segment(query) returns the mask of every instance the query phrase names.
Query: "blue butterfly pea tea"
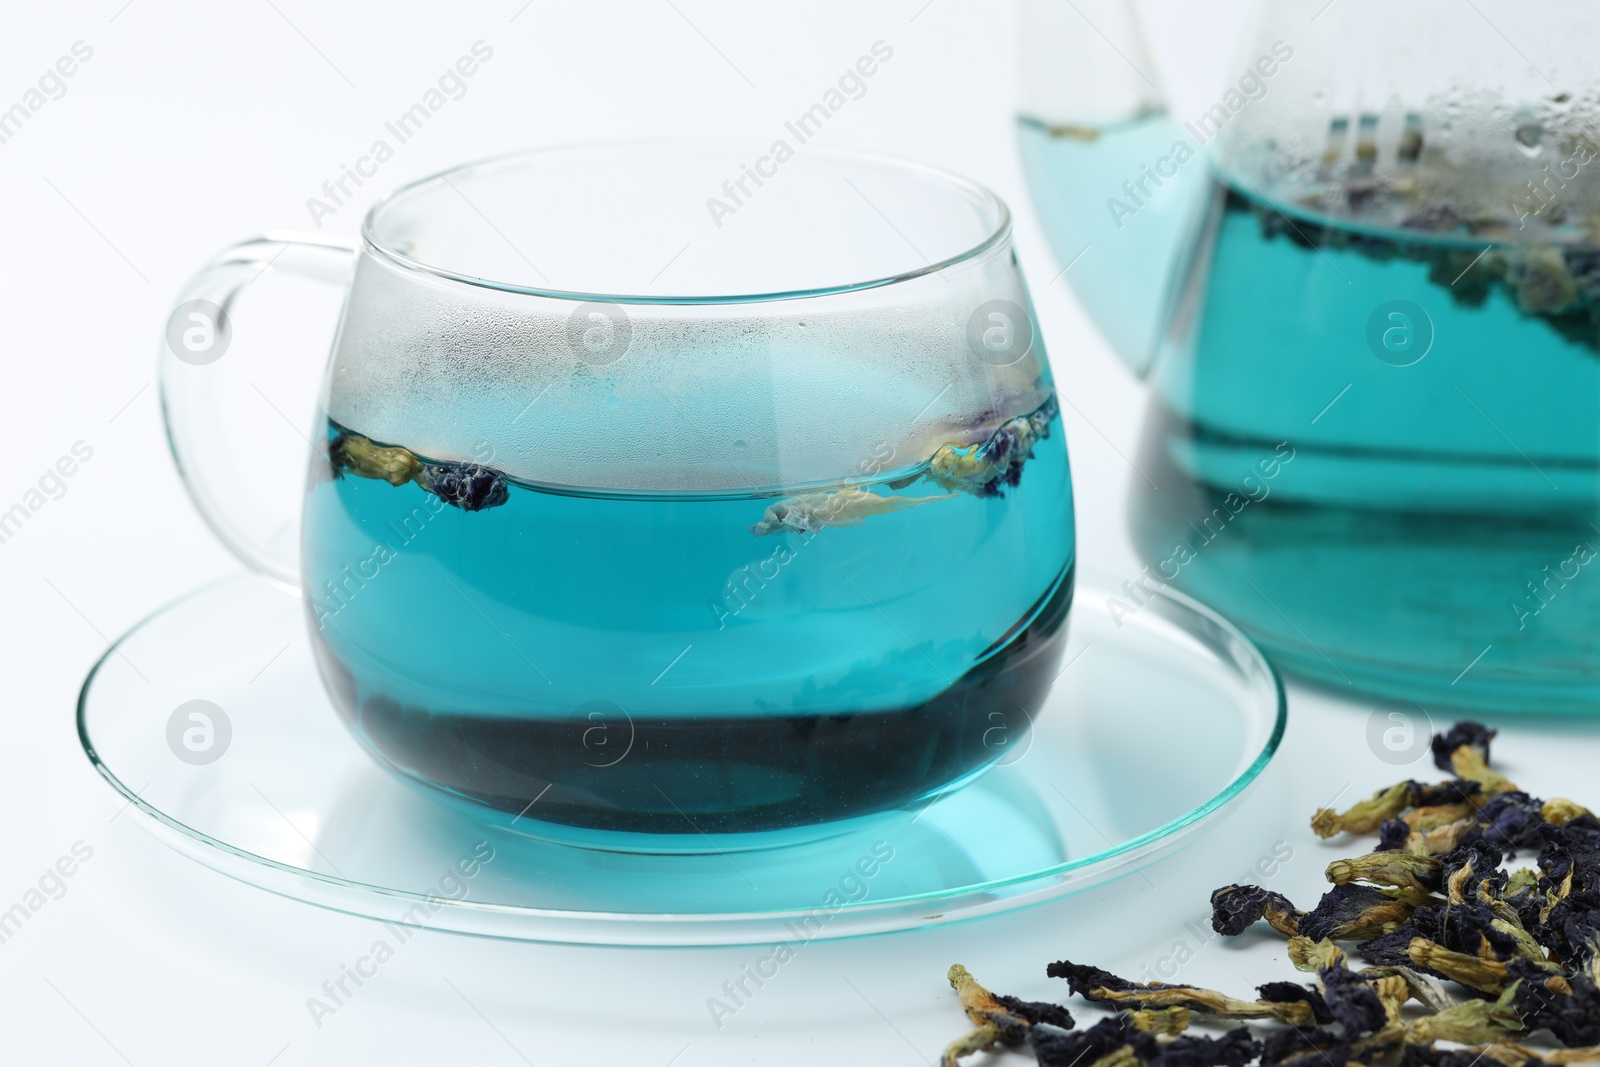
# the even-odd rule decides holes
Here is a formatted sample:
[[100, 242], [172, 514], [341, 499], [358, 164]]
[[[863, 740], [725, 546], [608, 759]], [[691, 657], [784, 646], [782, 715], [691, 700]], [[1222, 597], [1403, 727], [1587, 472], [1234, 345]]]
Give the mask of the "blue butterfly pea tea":
[[705, 837], [798, 830], [914, 804], [976, 774], [1021, 744], [1059, 669], [1073, 587], [1075, 548], [1070, 480], [1061, 406], [1006, 240], [966, 263], [859, 291], [719, 304], [606, 305], [475, 291], [470, 315], [449, 295], [421, 300], [416, 278], [386, 263], [362, 260], [326, 384], [322, 441], [305, 499], [301, 561], [314, 649], [329, 692], [359, 740], [391, 770], [532, 832], [607, 848], [706, 847]]
[[[1283, 0], [1260, 7], [1226, 87], [1207, 107], [1168, 108], [1151, 76], [1136, 2], [1102, 0], [1091, 16], [1129, 61], [1103, 70], [1104, 39], [1084, 32], [1079, 11], [1043, 0], [1024, 0], [1020, 145], [1031, 192], [1063, 273], [1111, 344], [1151, 386], [1130, 527], [1149, 582], [1170, 583], [1230, 616], [1286, 671], [1435, 707], [1593, 715], [1600, 703], [1600, 584], [1590, 576], [1600, 552], [1600, 199], [1596, 69], [1587, 56], [1592, 6], [1553, 0], [1514, 50], [1480, 35], [1514, 10], [1457, 13], [1441, 2]], [[1423, 39], [1431, 58], [1414, 62]]]
[[[836, 819], [909, 801], [1000, 756], [989, 729], [1006, 723], [1017, 740], [1055, 675], [1072, 589], [1070, 527], [1060, 522], [1066, 467], [1054, 397], [1031, 412], [989, 425], [975, 445], [942, 445], [921, 463], [906, 463], [845, 488], [805, 492], [588, 494], [519, 481], [486, 464], [437, 462], [328, 423], [329, 478], [314, 480], [307, 509], [307, 574], [316, 649], [342, 710], [370, 746], [404, 772], [514, 815], [538, 799], [538, 818], [643, 834], [752, 832]], [[383, 556], [364, 579], [347, 561]], [[407, 637], [426, 625], [434, 637], [424, 644]]]

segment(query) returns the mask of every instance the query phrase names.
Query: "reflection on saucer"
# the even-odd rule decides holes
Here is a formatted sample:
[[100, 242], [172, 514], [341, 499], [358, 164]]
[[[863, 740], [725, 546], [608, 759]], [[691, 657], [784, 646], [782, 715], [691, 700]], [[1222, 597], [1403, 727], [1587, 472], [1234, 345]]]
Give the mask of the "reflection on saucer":
[[972, 885], [1066, 862], [1065, 831], [1019, 776], [996, 771], [963, 788], [953, 790], [917, 811], [898, 811], [859, 820], [827, 838], [779, 848], [718, 852], [713, 841], [697, 853], [668, 854], [603, 851], [554, 843], [481, 818], [469, 808], [439, 802], [434, 794], [410, 788], [371, 766], [351, 774], [315, 839], [316, 853], [337, 858], [344, 875], [378, 885], [404, 884], [423, 870], [447, 871], [478, 841], [487, 841], [495, 854], [484, 878], [469, 888], [474, 899], [524, 907], [628, 912], [693, 913], [707, 910], [762, 911], [816, 908], [832, 889], [848, 902], [937, 893], [953, 885]]

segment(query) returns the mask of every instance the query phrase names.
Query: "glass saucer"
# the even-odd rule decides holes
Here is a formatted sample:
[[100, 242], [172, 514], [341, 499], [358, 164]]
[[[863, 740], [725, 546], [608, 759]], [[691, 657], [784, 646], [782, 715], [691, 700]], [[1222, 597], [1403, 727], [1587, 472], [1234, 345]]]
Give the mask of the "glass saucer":
[[1196, 602], [1165, 591], [1116, 621], [1102, 608], [1117, 583], [1093, 572], [1081, 575], [1063, 670], [1031, 730], [993, 735], [998, 761], [985, 773], [916, 807], [853, 821], [826, 839], [756, 851], [656, 854], [604, 852], [546, 841], [424, 794], [380, 769], [348, 734], [316, 677], [299, 597], [244, 574], [202, 588], [157, 611], [113, 645], [91, 671], [78, 702], [78, 733], [89, 759], [153, 834], [196, 861], [244, 882], [309, 903], [390, 922], [514, 939], [605, 944], [737, 944], [858, 935], [956, 921], [1030, 905], [1130, 874], [1187, 841], [1235, 803], [1273, 757], [1285, 729], [1286, 705], [1281, 682], [1257, 649], [1231, 624]]

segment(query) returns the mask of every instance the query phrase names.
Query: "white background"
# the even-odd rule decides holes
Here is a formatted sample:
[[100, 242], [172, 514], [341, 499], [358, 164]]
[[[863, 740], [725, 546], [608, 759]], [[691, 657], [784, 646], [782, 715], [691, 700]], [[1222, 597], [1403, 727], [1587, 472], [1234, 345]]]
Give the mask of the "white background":
[[[319, 1030], [305, 1000], [377, 937], [377, 924], [276, 898], [189, 863], [145, 835], [90, 768], [76, 743], [71, 710], [82, 676], [109, 639], [176, 594], [236, 567], [195, 516], [166, 454], [153, 378], [155, 348], [171, 300], [193, 269], [223, 245], [260, 231], [308, 229], [307, 200], [479, 38], [496, 56], [382, 171], [371, 192], [471, 159], [534, 145], [667, 133], [769, 134], [808, 105], [879, 38], [896, 56], [823, 133], [826, 141], [926, 159], [990, 184], [1017, 210], [1017, 241], [1059, 380], [1076, 405], [1067, 415], [1084, 563], [1132, 576], [1137, 569], [1122, 522], [1141, 391], [1091, 330], [1061, 280], [1025, 197], [1014, 142], [1016, 28], [1011, 4], [982, 0], [744, 4], [714, 0], [421, 4], [103, 0], [95, 3], [14, 5], [0, 39], [0, 107], [11, 104], [78, 39], [95, 55], [0, 152], [0, 302], [4, 372], [0, 508], [11, 506], [78, 439], [95, 455], [0, 553], [5, 730], [0, 748], [0, 909], [11, 905], [77, 840], [95, 849], [67, 889], [0, 948], [0, 1050], [9, 1061], [97, 1064], [521, 1063], [929, 1063], [964, 1024], [942, 973], [958, 959], [994, 988], [1030, 997], [1065, 997], [1042, 965], [1067, 955], [1133, 974], [1186, 943], [1185, 980], [1242, 990], [1288, 973], [1271, 939], [1203, 943], [1206, 894], [1283, 841], [1295, 854], [1271, 883], [1305, 905], [1317, 898], [1323, 865], [1343, 848], [1311, 840], [1307, 815], [1342, 791], [1346, 801], [1400, 775], [1367, 752], [1363, 736], [1371, 704], [1295, 690], [1289, 740], [1270, 780], [1205, 846], [1110, 887], [1016, 916], [926, 932], [810, 946], [719, 1032], [704, 1004], [753, 949], [631, 951], [511, 944], [426, 932]], [[1148, 4], [1155, 56], [1181, 112], [1206, 104], [1228, 72], [1239, 30], [1239, 3]], [[1534, 792], [1583, 794], [1600, 742], [1593, 727], [1515, 721], [1500, 747], [1508, 773]], [[354, 235], [358, 209], [328, 219], [324, 233]], [[1102, 919], [1135, 907], [1139, 928], [1115, 929]]]

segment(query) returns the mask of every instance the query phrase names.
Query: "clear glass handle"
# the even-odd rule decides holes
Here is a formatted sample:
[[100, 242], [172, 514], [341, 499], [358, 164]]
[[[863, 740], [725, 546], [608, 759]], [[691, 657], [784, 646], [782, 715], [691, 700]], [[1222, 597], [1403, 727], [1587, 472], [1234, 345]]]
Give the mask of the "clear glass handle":
[[[318, 281], [347, 290], [353, 269], [356, 245], [322, 238], [271, 235], [239, 243], [221, 253], [189, 280], [169, 314], [159, 349], [159, 376], [163, 413], [170, 446], [184, 484], [202, 517], [227, 547], [251, 568], [290, 587], [298, 587], [298, 510], [284, 480], [303, 478], [312, 429], [311, 418], [297, 419], [295, 395], [303, 401], [329, 351], [328, 344], [277, 336], [288, 320], [299, 327], [301, 315], [265, 314], [251, 317], [253, 337], [245, 338], [236, 330], [236, 313], [242, 293], [271, 268], [273, 274]], [[284, 297], [276, 283], [260, 296], [262, 304], [275, 305]], [[296, 360], [283, 359], [290, 347], [300, 350]]]

